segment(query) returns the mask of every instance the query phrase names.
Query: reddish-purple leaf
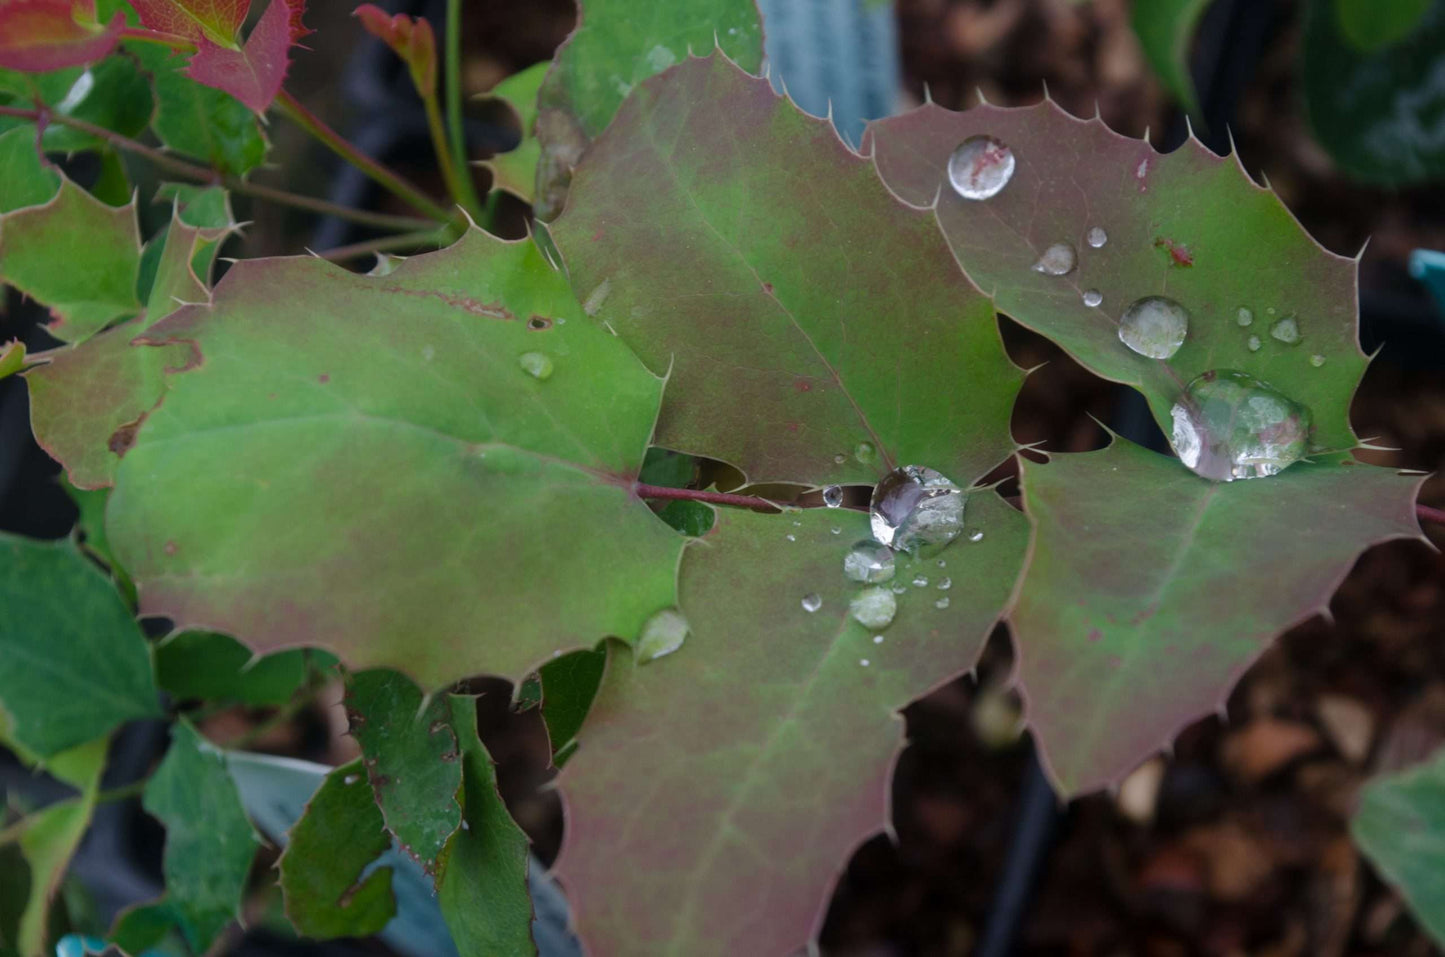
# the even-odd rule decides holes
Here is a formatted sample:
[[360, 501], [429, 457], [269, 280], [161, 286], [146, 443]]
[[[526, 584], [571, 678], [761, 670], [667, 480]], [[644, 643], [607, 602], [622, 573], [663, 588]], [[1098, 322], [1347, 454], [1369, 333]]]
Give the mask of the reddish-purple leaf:
[[288, 70], [290, 48], [308, 32], [303, 26], [304, 0], [272, 0], [242, 45], [239, 32], [250, 5], [248, 0], [212, 0], [203, 3], [192, 0], [140, 0], [135, 4], [143, 22], [151, 29], [181, 36], [197, 45], [185, 73], [195, 81], [231, 94], [258, 114], [265, 111], [279, 92]]
[[362, 4], [354, 12], [367, 31], [384, 42], [407, 64], [414, 84], [423, 97], [434, 96], [436, 88], [436, 54], [434, 30], [424, 17], [413, 18], [405, 14], [390, 15], [373, 4]]
[[132, 0], [131, 4], [146, 27], [152, 30], [185, 38], [196, 44], [203, 38], [222, 45], [234, 45], [239, 39], [239, 32], [249, 11], [251, 0]]
[[0, 4], [0, 68], [29, 72], [41, 72], [82, 65], [103, 58], [115, 48], [124, 27], [124, 14], [117, 12], [107, 25], [97, 23], [94, 0], [9, 0]]

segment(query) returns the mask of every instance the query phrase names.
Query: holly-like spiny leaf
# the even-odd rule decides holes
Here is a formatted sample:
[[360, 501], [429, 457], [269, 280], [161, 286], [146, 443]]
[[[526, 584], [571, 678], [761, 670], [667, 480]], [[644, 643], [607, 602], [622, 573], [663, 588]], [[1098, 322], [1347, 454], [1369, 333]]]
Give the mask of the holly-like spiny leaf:
[[1116, 438], [1109, 448], [1091, 453], [1055, 455], [1048, 465], [1024, 464], [1022, 484], [1025, 506], [1034, 528], [1030, 563], [1010, 618], [1019, 651], [1018, 673], [1046, 768], [1062, 793], [1071, 796], [1116, 782], [1151, 753], [1165, 746], [1183, 726], [1220, 708], [1235, 680], [1282, 629], [1326, 610], [1330, 595], [1364, 548], [1387, 539], [1421, 537], [1413, 506], [1421, 478], [1363, 465], [1297, 465], [1272, 478], [1212, 484], [1191, 473], [1178, 461]]
[[0, 68], [30, 72], [52, 71], [95, 61], [107, 56], [118, 42], [125, 24], [124, 15], [118, 11], [106, 25], [97, 22], [94, 0], [9, 0], [0, 5]]
[[167, 148], [197, 158], [218, 170], [240, 175], [259, 165], [265, 157], [267, 145], [256, 116], [247, 106], [225, 91], [197, 83], [184, 73], [186, 57], [150, 43], [131, 43], [126, 47], [150, 75], [155, 99], [155, 110], [151, 128]]
[[1190, 47], [1199, 20], [1213, 0], [1151, 0], [1133, 5], [1131, 24], [1149, 65], [1171, 95], [1190, 113], [1198, 114], [1200, 110], [1189, 64]]
[[208, 632], [193, 631], [173, 634], [155, 648], [155, 667], [158, 685], [176, 700], [199, 699], [209, 702], [235, 702], [255, 707], [280, 706], [290, 702], [315, 675], [336, 666], [335, 658], [322, 651], [311, 649], [293, 649], [259, 658], [231, 637]]
[[1441, 751], [1425, 762], [1397, 773], [1379, 776], [1366, 784], [1350, 826], [1353, 838], [1384, 879], [1397, 889], [1409, 904], [1412, 912], [1439, 945], [1445, 945], [1445, 751]]
[[159, 710], [148, 647], [128, 609], [108, 578], [69, 541], [46, 542], [0, 534], [0, 633], [0, 654], [8, 665], [0, 670], [0, 708], [10, 716], [7, 737], [38, 758], [47, 758], [103, 736], [125, 721], [155, 716]]
[[[999, 310], [1057, 343], [1088, 369], [1106, 378], [1136, 386], [1146, 397], [1157, 421], [1169, 432], [1171, 407], [1194, 376], [1210, 370], [1243, 370], [1312, 410], [1314, 445], [1335, 451], [1355, 445], [1348, 418], [1351, 397], [1366, 365], [1356, 334], [1356, 261], [1325, 251], [1304, 232], [1275, 194], [1251, 183], [1235, 158], [1219, 158], [1192, 139], [1175, 152], [1161, 156], [1148, 143], [1114, 134], [1100, 121], [1076, 121], [1050, 101], [1032, 107], [1008, 110], [984, 105], [958, 114], [930, 104], [908, 114], [872, 123], [866, 141], [884, 181], [909, 203], [935, 204], [937, 220], [967, 274], [992, 294]], [[1188, 336], [1173, 357], [1163, 362], [1134, 352], [1118, 338], [1119, 320], [1131, 304], [1151, 295], [1173, 298], [1189, 313]], [[967, 199], [950, 186], [945, 166], [959, 145], [975, 136], [990, 136], [1010, 149], [1015, 167], [1005, 186], [988, 200]], [[1066, 275], [1050, 275], [1032, 268], [1055, 243], [1070, 246], [1076, 265]], [[1097, 307], [1085, 303], [1089, 290], [1101, 295]]]
[[571, 652], [546, 663], [518, 689], [518, 702], [521, 707], [540, 707], [549, 738], [554, 762], [559, 768], [574, 749], [576, 739], [601, 683], [606, 660], [606, 652], [597, 648]]
[[[970, 495], [964, 520], [984, 535], [976, 543], [966, 536], [928, 559], [897, 555], [897, 618], [883, 631], [867, 629], [850, 617], [849, 604], [862, 587], [844, 577], [843, 559], [856, 540], [870, 537], [866, 514], [819, 509], [774, 516], [726, 509], [711, 532], [684, 553], [679, 603], [693, 631], [678, 652], [640, 667], [624, 649], [613, 645], [603, 685], [560, 780], [567, 814], [565, 845], [558, 867], [583, 939], [595, 956], [656, 954], [794, 954], [820, 925], [831, 885], [853, 847], [887, 825], [888, 778], [902, 739], [898, 708], [971, 666], [1005, 605], [1022, 563], [1028, 534], [1025, 518], [989, 490]], [[806, 611], [802, 600], [811, 593], [822, 602], [817, 612]]]
[[529, 203], [532, 201], [541, 149], [535, 130], [539, 89], [552, 61], [542, 61], [500, 81], [484, 98], [499, 100], [507, 104], [516, 117], [520, 133], [519, 143], [514, 149], [496, 155], [483, 164], [492, 171], [492, 188], [506, 191]]
[[31, 124], [23, 124], [0, 134], [0, 213], [7, 213], [19, 208], [44, 204], [54, 197], [60, 185], [59, 174], [37, 147], [36, 128]]
[[[355, 668], [394, 667], [433, 689], [464, 675], [489, 672], [520, 678], [561, 648], [593, 645], [603, 635], [634, 637], [651, 613], [675, 603], [675, 568], [683, 541], [631, 493], [657, 410], [661, 385], [620, 342], [584, 319], [567, 286], [530, 242], [507, 243], [475, 230], [447, 251], [410, 258], [386, 277], [357, 276], [313, 257], [237, 263], [217, 287], [212, 307], [186, 307], [147, 332], [148, 341], [184, 342], [199, 353], [199, 366], [170, 377], [165, 399], [146, 419], [121, 463], [107, 518], [112, 545], [140, 588], [142, 612], [225, 631], [261, 652], [305, 645], [325, 647]], [[536, 586], [547, 581], [567, 584], [544, 602], [536, 601]]]
[[551, 231], [586, 311], [615, 332], [655, 371], [670, 376], [655, 443], [727, 461], [757, 482], [872, 483], [895, 465], [924, 463], [965, 486], [995, 466], [1014, 449], [1007, 422], [1023, 375], [1005, 356], [990, 302], [960, 273], [930, 214], [903, 206], [883, 188], [869, 164], [844, 146], [827, 122], [809, 116], [718, 54], [686, 62], [638, 87], [577, 169], [566, 211]]

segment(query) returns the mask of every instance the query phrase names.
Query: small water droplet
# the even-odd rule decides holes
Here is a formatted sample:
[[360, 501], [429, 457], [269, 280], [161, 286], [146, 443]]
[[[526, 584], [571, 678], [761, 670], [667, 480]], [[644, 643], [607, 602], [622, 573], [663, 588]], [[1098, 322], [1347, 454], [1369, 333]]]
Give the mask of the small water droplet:
[[935, 608], [942, 610], [950, 606], [950, 600], [948, 596], [943, 596], [936, 600], [934, 604]]
[[796, 535], [792, 533], [788, 533], [785, 537], [787, 541], [792, 542], [796, 542]]
[[840, 465], [844, 464], [847, 460], [847, 458], [843, 453], [839, 453], [834, 456], [834, 463]]
[[648, 662], [672, 653], [682, 647], [690, 630], [689, 623], [678, 609], [672, 608], [657, 612], [645, 624], [636, 645], [636, 656], [642, 662]]
[[968, 540], [975, 543], [984, 539], [984, 532], [976, 529], [969, 532], [968, 536]]
[[874, 644], [881, 644], [885, 641], [885, 636], [881, 634], [877, 634], [879, 635], [874, 635], [872, 640]]
[[1316, 368], [1322, 367], [1326, 361], [1326, 357], [1319, 354], [1315, 354], [1310, 357], [1310, 365]]
[[1276, 316], [1277, 312], [1276, 308], [1271, 306], [1266, 308], [1266, 314], [1269, 316]]
[[351, 774], [344, 776], [343, 783], [348, 786], [353, 785], [360, 780], [360, 775], [356, 774]]
[[1033, 265], [1032, 270], [1048, 276], [1058, 277], [1066, 275], [1074, 270], [1077, 262], [1077, 255], [1073, 246], [1066, 243], [1056, 243], [1046, 248]]
[[526, 373], [539, 380], [547, 380], [553, 374], [554, 365], [550, 357], [540, 352], [527, 352], [519, 356], [518, 361], [519, 365]]
[[936, 561], [937, 567], [942, 568], [946, 567], [946, 561], [941, 558]]
[[433, 360], [435, 356], [435, 348], [431, 344], [427, 344], [422, 347], [421, 353], [424, 360], [429, 362]]
[[893, 584], [890, 588], [895, 595], [899, 595], [904, 594], [907, 590], [907, 586], [900, 582]]
[[843, 491], [840, 486], [827, 486], [822, 493], [823, 502], [827, 508], [837, 508], [841, 506], [843, 502]]
[[1236, 315], [1237, 322], [1240, 327], [1247, 327], [1251, 325], [1254, 319], [1254, 313], [1250, 308], [1242, 306], [1238, 308]]
[[992, 198], [1006, 187], [1015, 171], [1016, 162], [1012, 149], [991, 136], [977, 135], [967, 138], [951, 155], [947, 167], [950, 184], [963, 198], [971, 200], [984, 200]]
[[810, 613], [818, 611], [822, 605], [822, 598], [816, 593], [810, 593], [801, 598], [801, 605], [804, 611]]
[[1183, 344], [1188, 333], [1189, 313], [1177, 301], [1161, 296], [1149, 296], [1137, 300], [1128, 307], [1120, 319], [1118, 334], [1120, 341], [1137, 353], [1151, 358], [1167, 359], [1173, 356]]
[[854, 457], [859, 463], [866, 464], [873, 462], [876, 458], [876, 449], [870, 442], [861, 442], [855, 448], [854, 453]]
[[1258, 379], [1241, 371], [1209, 371], [1194, 379], [1172, 409], [1172, 444], [1184, 464], [1199, 475], [1217, 482], [1273, 476], [1302, 458], [1306, 452], [1311, 424], [1310, 412]]
[[1299, 326], [1297, 321], [1294, 317], [1290, 316], [1279, 319], [1270, 329], [1270, 336], [1279, 342], [1292, 345], [1298, 343], [1301, 337]]
[[886, 546], [874, 540], [863, 540], [856, 543], [844, 558], [844, 573], [850, 580], [872, 584], [892, 580], [896, 570], [894, 553]]
[[929, 584], [929, 580], [925, 575], [916, 575], [912, 580], [913, 586], [917, 588], [924, 588]]
[[1087, 231], [1086, 240], [1089, 246], [1096, 249], [1104, 247], [1109, 239], [1107, 233], [1101, 226], [1094, 226]]
[[859, 661], [860, 666], [865, 667], [869, 667], [870, 663], [869, 659], [864, 658]]
[[849, 610], [852, 617], [866, 628], [875, 630], [887, 628], [896, 614], [897, 598], [889, 589], [881, 587], [872, 587], [861, 591], [850, 603]]
[[951, 578], [945, 577], [938, 581], [936, 587], [940, 590], [947, 590], [951, 588]]
[[1258, 352], [1262, 345], [1260, 338], [1252, 334], [1247, 340], [1246, 345], [1250, 352]]
[[900, 550], [911, 550], [922, 545], [944, 544], [959, 535], [967, 497], [960, 489], [940, 473], [924, 466], [911, 465], [895, 469], [882, 479], [875, 488], [870, 505], [870, 520], [874, 536], [879, 542]]
[[840, 535], [842, 531], [842, 528], [838, 526], [833, 526], [830, 530], [831, 534], [836, 535]]
[[1101, 293], [1096, 289], [1087, 289], [1082, 294], [1081, 298], [1084, 305], [1090, 308], [1097, 308], [1102, 304], [1103, 298]]

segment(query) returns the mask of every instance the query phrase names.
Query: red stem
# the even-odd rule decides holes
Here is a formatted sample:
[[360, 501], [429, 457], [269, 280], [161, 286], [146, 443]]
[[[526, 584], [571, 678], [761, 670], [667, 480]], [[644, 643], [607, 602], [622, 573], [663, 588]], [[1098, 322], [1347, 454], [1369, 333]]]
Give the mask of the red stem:
[[1424, 505], [1416, 504], [1416, 511], [1418, 518], [1425, 522], [1429, 522], [1445, 526], [1445, 510]]
[[759, 497], [726, 493], [656, 486], [638, 482], [634, 486], [634, 493], [641, 498], [672, 500], [687, 500], [750, 508], [764, 508], [780, 510], [781, 506], [769, 500]]

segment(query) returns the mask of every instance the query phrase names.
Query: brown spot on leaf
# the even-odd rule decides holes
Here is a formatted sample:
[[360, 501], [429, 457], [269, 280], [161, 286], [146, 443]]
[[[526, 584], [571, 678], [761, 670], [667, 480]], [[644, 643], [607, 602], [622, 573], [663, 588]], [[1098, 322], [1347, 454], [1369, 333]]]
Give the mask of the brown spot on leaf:
[[1170, 265], [1177, 268], [1192, 267], [1194, 263], [1193, 257], [1188, 248], [1184, 244], [1178, 243], [1171, 239], [1160, 237], [1155, 240], [1154, 247], [1164, 249], [1170, 257]]
[[323, 373], [317, 376], [318, 382], [322, 384], [327, 384], [330, 380], [329, 374]]
[[175, 555], [178, 550], [177, 544], [173, 541], [167, 541], [164, 546], [164, 552], [168, 555]]
[[550, 318], [535, 314], [528, 319], [527, 328], [534, 331], [539, 331], [551, 328], [554, 322]]
[[1089, 641], [1094, 642], [1100, 641], [1103, 636], [1099, 628], [1095, 628], [1090, 630], [1087, 637]]
[[134, 444], [140, 426], [144, 420], [143, 416], [134, 422], [126, 424], [115, 430], [109, 438], [108, 443], [109, 450], [118, 456], [123, 456]]
[[764, 282], [762, 285], [762, 289], [764, 293], [768, 295], [772, 295], [774, 288], [772, 283], [768, 282]]
[[795, 390], [799, 392], [810, 392], [812, 389], [812, 383], [806, 379], [799, 378], [795, 380], [794, 385]]

